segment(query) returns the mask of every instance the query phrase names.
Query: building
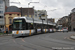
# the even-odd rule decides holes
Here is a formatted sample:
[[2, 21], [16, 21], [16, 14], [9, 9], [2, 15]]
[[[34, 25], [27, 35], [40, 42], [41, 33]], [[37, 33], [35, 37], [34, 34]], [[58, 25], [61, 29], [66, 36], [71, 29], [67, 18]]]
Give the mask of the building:
[[42, 19], [46, 21], [47, 21], [47, 11], [45, 10], [34, 10], [33, 6], [32, 8], [20, 8], [21, 12], [22, 17], [23, 16], [35, 18]]
[[70, 15], [71, 23], [71, 31], [75, 31], [75, 9], [74, 7], [71, 11]]
[[47, 20], [53, 23], [55, 23], [55, 19], [51, 18], [47, 19]]
[[43, 20], [47, 21], [47, 11], [45, 10], [35, 10], [34, 13], [35, 18], [43, 19]]
[[9, 0], [0, 0], [0, 28], [3, 28], [4, 26], [4, 18], [5, 8], [8, 7], [9, 7]]
[[70, 17], [67, 16], [65, 16], [61, 18], [57, 21], [57, 25], [62, 25], [64, 27], [68, 27], [68, 20], [69, 22], [68, 18]]
[[15, 6], [9, 6], [11, 7], [7, 7], [6, 11], [4, 15], [5, 15], [5, 21], [4, 19], [5, 23], [5, 29], [6, 27], [10, 30], [8, 31], [12, 30], [11, 25], [12, 27], [13, 18], [16, 17], [21, 17], [21, 12], [19, 8]]
[[71, 30], [74, 31], [75, 31], [75, 12], [71, 13]]
[[68, 30], [71, 31], [71, 26], [72, 28], [71, 23], [71, 14], [67, 15], [69, 16], [68, 21]]
[[34, 17], [34, 9], [32, 8], [20, 8], [21, 12], [22, 17], [23, 16], [30, 17]]

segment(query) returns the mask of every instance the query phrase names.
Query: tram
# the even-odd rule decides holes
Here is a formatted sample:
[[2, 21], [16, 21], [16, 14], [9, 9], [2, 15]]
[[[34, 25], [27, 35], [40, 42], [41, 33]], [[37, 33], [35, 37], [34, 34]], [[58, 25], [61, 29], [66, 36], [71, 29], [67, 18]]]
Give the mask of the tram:
[[62, 32], [63, 31], [62, 27], [63, 29], [62, 25], [58, 25], [57, 28], [57, 32]]
[[[39, 19], [35, 19], [28, 17], [22, 16], [24, 17], [16, 17], [13, 19], [12, 30], [12, 37], [25, 36], [27, 36], [37, 34], [50, 32], [50, 28], [54, 28], [56, 25], [57, 24], [46, 22], [44, 21]], [[53, 32], [53, 31], [52, 30], [52, 32]]]

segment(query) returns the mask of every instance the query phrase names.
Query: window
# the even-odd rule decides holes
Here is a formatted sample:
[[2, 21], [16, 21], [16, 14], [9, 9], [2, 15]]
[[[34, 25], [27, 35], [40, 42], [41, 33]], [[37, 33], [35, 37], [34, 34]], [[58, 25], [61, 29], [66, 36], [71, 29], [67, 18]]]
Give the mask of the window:
[[13, 14], [8, 14], [11, 15]]
[[0, 13], [3, 13], [3, 11], [0, 11]]
[[41, 29], [42, 25], [40, 24], [36, 24], [38, 29]]
[[9, 19], [9, 24], [12, 24], [12, 19]]
[[27, 17], [27, 15], [24, 16]]
[[18, 14], [17, 14], [18, 16], [20, 15]]
[[31, 17], [31, 15], [28, 16]]
[[4, 8], [2, 7], [4, 6], [0, 5], [0, 9]]
[[0, 16], [0, 18], [3, 18], [3, 16]]
[[33, 29], [33, 23], [28, 23], [28, 25], [29, 29]]
[[27, 28], [28, 30], [28, 24], [26, 28], [26, 23], [25, 19], [14, 19], [13, 22], [13, 30], [25, 30]]
[[35, 17], [37, 17], [37, 14], [35, 14]]
[[35, 13], [37, 13], [36, 10]]
[[3, 0], [0, 0], [0, 4], [4, 3], [3, 2]]

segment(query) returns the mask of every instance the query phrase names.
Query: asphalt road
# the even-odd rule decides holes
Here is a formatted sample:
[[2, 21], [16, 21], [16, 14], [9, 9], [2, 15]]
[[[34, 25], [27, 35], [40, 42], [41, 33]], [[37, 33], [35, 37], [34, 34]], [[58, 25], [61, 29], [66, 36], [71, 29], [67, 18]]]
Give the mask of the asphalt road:
[[75, 40], [70, 39], [69, 36], [72, 36], [70, 35], [75, 34], [75, 32], [67, 32], [69, 33], [65, 32], [64, 33], [62, 32], [57, 32], [53, 33], [48, 33], [36, 35], [27, 37], [24, 37], [12, 38], [12, 36], [4, 36], [0, 37], [0, 50], [56, 50], [54, 49], [61, 50], [75, 50]]

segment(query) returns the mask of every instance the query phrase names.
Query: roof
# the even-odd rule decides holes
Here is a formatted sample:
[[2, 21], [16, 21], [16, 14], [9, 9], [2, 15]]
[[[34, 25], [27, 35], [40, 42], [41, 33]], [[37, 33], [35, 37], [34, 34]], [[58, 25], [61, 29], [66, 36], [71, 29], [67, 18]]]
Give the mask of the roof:
[[22, 12], [22, 16], [29, 15], [27, 14], [31, 15], [34, 15], [34, 9], [32, 8], [19, 8]]
[[5, 12], [21, 12], [19, 8], [15, 6], [11, 6], [7, 7], [7, 8]]

